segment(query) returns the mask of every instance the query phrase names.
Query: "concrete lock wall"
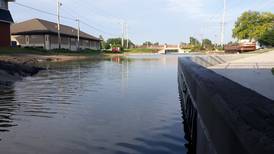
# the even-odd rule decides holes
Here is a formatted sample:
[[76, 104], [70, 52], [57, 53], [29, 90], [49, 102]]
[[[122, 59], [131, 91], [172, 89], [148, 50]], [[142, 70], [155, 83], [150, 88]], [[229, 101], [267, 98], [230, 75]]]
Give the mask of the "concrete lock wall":
[[190, 58], [179, 58], [178, 75], [178, 80], [180, 96], [184, 118], [186, 136], [189, 141], [189, 149], [191, 153], [204, 154], [262, 154], [274, 154], [274, 102], [260, 95], [255, 92], [240, 85], [228, 79], [217, 74], [194, 62], [194, 60]]

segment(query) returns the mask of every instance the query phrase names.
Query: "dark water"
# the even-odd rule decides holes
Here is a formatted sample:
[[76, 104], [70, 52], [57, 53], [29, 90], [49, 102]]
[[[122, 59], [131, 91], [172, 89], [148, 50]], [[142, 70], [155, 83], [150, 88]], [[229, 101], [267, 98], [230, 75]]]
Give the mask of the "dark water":
[[19, 154], [46, 153], [57, 154], [61, 153], [66, 154], [83, 154], [90, 153], [95, 154], [108, 153], [112, 154], [135, 153], [145, 154], [178, 153], [182, 154], [186, 153], [185, 143], [177, 85], [177, 56], [159, 57], [151, 56], [153, 57], [134, 57], [123, 60], [117, 57], [110, 60], [90, 62], [77, 62], [62, 64], [54, 64], [48, 65], [49, 70], [41, 72], [36, 76], [27, 78], [20, 82], [17, 82], [11, 89], [0, 90], [0, 153], [7, 154]]

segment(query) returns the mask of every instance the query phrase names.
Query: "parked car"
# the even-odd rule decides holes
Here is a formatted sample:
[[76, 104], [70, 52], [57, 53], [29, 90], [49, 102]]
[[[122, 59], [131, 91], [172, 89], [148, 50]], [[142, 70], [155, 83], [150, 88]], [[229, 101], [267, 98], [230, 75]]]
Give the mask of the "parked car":
[[120, 52], [121, 50], [121, 48], [119, 47], [113, 47], [112, 50], [112, 52]]

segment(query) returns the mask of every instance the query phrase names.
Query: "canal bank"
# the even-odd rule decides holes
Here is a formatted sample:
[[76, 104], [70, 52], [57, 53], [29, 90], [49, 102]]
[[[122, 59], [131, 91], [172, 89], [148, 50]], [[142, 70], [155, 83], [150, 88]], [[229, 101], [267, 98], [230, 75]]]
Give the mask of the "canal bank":
[[15, 82], [20, 80], [24, 77], [31, 76], [36, 74], [40, 71], [44, 69], [43, 68], [32, 66], [24, 64], [20, 64], [8, 62], [0, 61], [0, 87], [6, 87], [11, 85]]
[[50, 62], [57, 63], [74, 61], [89, 60], [101, 60], [107, 58], [107, 56], [103, 54], [99, 51], [88, 50], [84, 50], [80, 52], [74, 52], [66, 50], [55, 50], [47, 51], [42, 49], [36, 48], [0, 48], [0, 85], [7, 86], [11, 85], [15, 82], [21, 80], [22, 78], [36, 74], [41, 70], [44, 70], [41, 66], [45, 63], [52, 63]]
[[[274, 130], [273, 126], [274, 120], [274, 103], [273, 99], [267, 98], [251, 87], [245, 86], [242, 79], [235, 76], [237, 73], [231, 73], [231, 70], [228, 66], [223, 73], [214, 67], [225, 69], [220, 65], [229, 63], [233, 61], [251, 62], [251, 58], [257, 60], [266, 55], [256, 55], [258, 56], [241, 57], [237, 60], [220, 56], [211, 56], [191, 58], [180, 58], [179, 63], [178, 76], [180, 96], [184, 115], [186, 133], [191, 144], [191, 149], [193, 153], [202, 154], [232, 154], [230, 153], [240, 154], [244, 153], [251, 154], [262, 154], [260, 153], [272, 154], [274, 150], [274, 143], [273, 139], [274, 135]], [[245, 74], [247, 78], [247, 82], [251, 81], [251, 75], [253, 79], [260, 78], [257, 68], [250, 67], [251, 74]], [[239, 76], [243, 76], [241, 69], [238, 69]], [[271, 76], [271, 69], [269, 68], [269, 73]], [[268, 62], [264, 58], [263, 62]], [[259, 81], [256, 85], [260, 86]], [[230, 75], [234, 75], [233, 79]]]

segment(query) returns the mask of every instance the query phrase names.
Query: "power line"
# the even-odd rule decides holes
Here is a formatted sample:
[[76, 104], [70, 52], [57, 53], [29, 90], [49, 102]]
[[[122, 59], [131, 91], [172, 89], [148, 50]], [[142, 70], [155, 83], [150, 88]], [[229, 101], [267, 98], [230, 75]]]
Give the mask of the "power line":
[[85, 22], [81, 21], [81, 23], [92, 29], [97, 30], [95, 31], [101, 32], [110, 36], [115, 36], [115, 35], [104, 31], [93, 26]]
[[[113, 19], [118, 21], [118, 18], [113, 16], [111, 16], [115, 18], [113, 18], [109, 17], [101, 15], [101, 14], [99, 15], [95, 12], [91, 10], [91, 9], [87, 7], [90, 3], [88, 3], [88, 0], [86, 5], [80, 5], [79, 1], [75, 0], [74, 2], [73, 0], [74, 6], [75, 7], [79, 10], [82, 10], [89, 11], [87, 12], [93, 14], [97, 16], [101, 16], [105, 18], [108, 18], [107, 22], [108, 20], [108, 22], [112, 20]], [[86, 23], [88, 22], [86, 21], [94, 22], [94, 20], [91, 20], [95, 18], [88, 18], [91, 16], [83, 16], [80, 18], [85, 19]], [[98, 25], [97, 23], [97, 26], [94, 26], [94, 23], [93, 26], [90, 27], [89, 25], [89, 27], [93, 29], [96, 27], [106, 27], [103, 25]], [[114, 34], [108, 33], [106, 34], [112, 36], [114, 35]], [[107, 33], [103, 31], [104, 30], [99, 30], [100, 32]], [[69, 8], [69, 10], [73, 11], [75, 8], [73, 9]], [[96, 28], [97, 32], [98, 30], [98, 28]], [[110, 25], [114, 25], [112, 24], [107, 24]], [[117, 36], [117, 35], [116, 33], [115, 36]], [[95, 6], [91, 7], [94, 8], [94, 7]], [[102, 10], [101, 12], [103, 12]], [[76, 12], [75, 14], [77, 14]], [[118, 22], [117, 23], [118, 25]]]
[[[48, 12], [43, 10], [39, 9], [26, 5], [16, 2], [13, 3], [19, 6], [27, 8], [41, 13], [49, 15], [56, 17], [58, 17], [58, 12], [57, 14]], [[106, 34], [110, 36], [114, 36], [113, 34], [106, 32], [89, 24], [85, 22], [81, 21], [81, 23], [99, 32]], [[60, 18], [65, 19], [72, 21], [76, 21], [81, 19], [76, 19], [64, 16], [61, 16], [60, 14]]]
[[[87, 10], [88, 11], [93, 14], [96, 15], [102, 16], [107, 18], [111, 18], [116, 20], [119, 21], [122, 19], [119, 17], [114, 16], [114, 15], [107, 12], [94, 6], [94, 4], [90, 3], [90, 0], [85, 1], [85, 3], [89, 5], [84, 5], [84, 6]], [[99, 14], [93, 11], [88, 7], [86, 6], [92, 6], [92, 9], [95, 9], [100, 10], [98, 11], [105, 13], [103, 14], [108, 14], [107, 16], [105, 15]], [[75, 3], [80, 1], [78, 1], [78, 0], [74, 0]], [[78, 6], [80, 6], [79, 4]], [[82, 4], [81, 6], [83, 6]]]
[[[76, 17], [75, 17], [77, 22], [80, 21], [79, 16], [80, 16], [77, 12], [73, 11], [73, 9], [68, 8], [68, 10], [67, 10], [65, 6], [62, 10], [68, 14], [72, 15], [70, 16], [78, 16]], [[87, 27], [87, 24], [89, 28], [96, 30], [97, 32], [101, 32], [105, 34], [110, 34], [106, 32], [105, 32], [102, 30], [98, 28], [95, 28], [99, 26], [93, 26], [89, 25], [86, 21], [85, 24], [83, 21], [84, 18], [87, 22], [88, 20], [91, 21], [89, 19], [82, 16], [81, 19], [82, 17], [81, 23], [84, 23], [84, 25], [86, 25]], [[73, 13], [73, 15], [69, 12], [72, 11]], [[69, 9], [71, 11], [68, 11]]]
[[[29, 6], [16, 2], [13, 3], [13, 4], [23, 7], [36, 11], [42, 13], [53, 16], [56, 16], [54, 17], [59, 16], [57, 14], [48, 12], [43, 10], [39, 9]], [[73, 21], [75, 21], [75, 19], [69, 17], [61, 16], [60, 15], [61, 18]]]

